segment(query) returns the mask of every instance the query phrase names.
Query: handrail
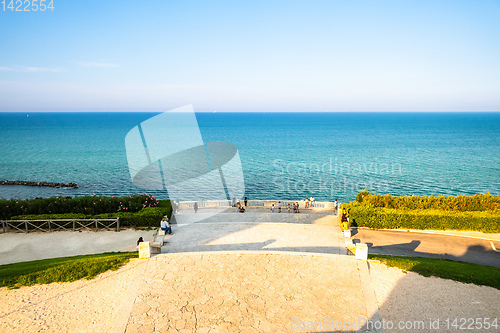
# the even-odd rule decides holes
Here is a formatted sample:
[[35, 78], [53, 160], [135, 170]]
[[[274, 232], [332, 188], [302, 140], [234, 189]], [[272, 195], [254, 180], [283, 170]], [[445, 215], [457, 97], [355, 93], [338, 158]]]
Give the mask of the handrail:
[[[29, 220], [24, 219], [22, 220], [1, 220], [2, 228], [2, 232], [5, 233], [11, 230], [16, 230], [27, 233], [34, 231], [50, 232], [60, 230], [67, 230], [77, 231], [85, 229], [90, 230], [95, 229], [95, 231], [102, 229], [110, 230], [114, 229], [118, 232], [120, 229], [120, 221], [119, 217], [115, 219], [51, 219]], [[113, 222], [107, 225], [105, 222]]]

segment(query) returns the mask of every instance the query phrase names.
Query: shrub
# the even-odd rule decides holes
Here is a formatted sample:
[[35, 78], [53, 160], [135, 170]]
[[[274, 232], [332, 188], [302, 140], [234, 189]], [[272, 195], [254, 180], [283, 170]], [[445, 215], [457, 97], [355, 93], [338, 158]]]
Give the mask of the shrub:
[[12, 215], [11, 220], [45, 220], [52, 219], [50, 220], [61, 219], [85, 219], [92, 218], [92, 216], [83, 214], [68, 213], [66, 214], [41, 214], [35, 215], [37, 214], [27, 215], [13, 216]]
[[418, 209], [434, 209], [452, 211], [477, 211], [500, 210], [500, 196], [494, 196], [490, 194], [478, 194], [471, 196], [460, 195], [458, 196], [405, 196], [397, 197], [390, 194], [383, 195], [377, 194], [371, 194], [370, 192], [362, 190], [356, 196], [356, 202], [377, 207], [381, 207], [397, 209], [405, 209], [409, 210]]
[[96, 215], [92, 217], [95, 218], [104, 219], [120, 217], [120, 226], [139, 227], [146, 226], [155, 227], [159, 227], [161, 219], [166, 215], [170, 216], [171, 212], [168, 209], [160, 207], [147, 207], [140, 211], [135, 213], [119, 212], [121, 213], [111, 213]]
[[358, 192], [355, 199], [357, 202], [362, 203], [364, 198], [371, 195], [371, 193], [367, 190], [361, 189], [363, 190], [358, 191]]
[[89, 215], [72, 213], [60, 214], [46, 214], [13, 216], [11, 220], [33, 220], [56, 219], [88, 219], [92, 218], [99, 219], [114, 219], [118, 217], [120, 218], [120, 226], [139, 227], [147, 226], [152, 227], [159, 227], [161, 219], [165, 216], [171, 217], [172, 210], [169, 200], [164, 200], [161, 207], [146, 207], [137, 212], [122, 212], [106, 213], [94, 215]]
[[137, 212], [144, 208], [157, 206], [158, 202], [153, 196], [145, 194], [137, 195], [122, 197], [107, 197], [89, 196], [74, 198], [61, 196], [57, 197], [22, 200], [10, 199], [12, 200], [0, 200], [0, 219], [7, 220], [13, 216], [28, 215], [53, 214], [64, 214], [69, 213], [89, 215], [94, 215], [106, 213], [125, 212]]
[[466, 230], [493, 233], [500, 233], [500, 212], [496, 211], [471, 211], [467, 212], [457, 211], [447, 211], [435, 209], [416, 209], [412, 210], [385, 208], [356, 203], [342, 204], [342, 208], [346, 210], [350, 218], [351, 225], [367, 227], [377, 229], [413, 229], [454, 230]]

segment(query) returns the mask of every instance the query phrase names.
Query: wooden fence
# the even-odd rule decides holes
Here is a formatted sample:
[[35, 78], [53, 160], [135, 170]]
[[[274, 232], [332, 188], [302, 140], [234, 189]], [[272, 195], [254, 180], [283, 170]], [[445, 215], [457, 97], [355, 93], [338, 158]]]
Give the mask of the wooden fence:
[[106, 230], [114, 230], [118, 232], [120, 229], [120, 224], [119, 217], [115, 219], [63, 219], [33, 220], [1, 220], [1, 231], [4, 233], [12, 231], [17, 232], [22, 232], [26, 233], [38, 231], [44, 232], [61, 231], [59, 230], [67, 231], [71, 230], [73, 231], [90, 230], [98, 231], [103, 229]]

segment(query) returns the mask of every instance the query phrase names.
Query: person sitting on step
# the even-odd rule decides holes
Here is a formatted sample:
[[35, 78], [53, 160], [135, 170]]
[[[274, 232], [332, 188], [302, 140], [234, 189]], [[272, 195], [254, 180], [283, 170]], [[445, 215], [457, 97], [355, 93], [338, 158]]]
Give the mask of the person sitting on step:
[[160, 225], [161, 230], [162, 230], [171, 235], [172, 235], [172, 230], [170, 225], [168, 221], [168, 217], [166, 216], [165, 215], [161, 222], [161, 227]]

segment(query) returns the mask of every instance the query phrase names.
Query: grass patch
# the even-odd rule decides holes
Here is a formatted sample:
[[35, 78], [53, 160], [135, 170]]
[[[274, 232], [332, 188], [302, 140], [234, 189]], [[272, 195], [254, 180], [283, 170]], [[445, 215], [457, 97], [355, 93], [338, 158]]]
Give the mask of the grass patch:
[[137, 252], [113, 252], [94, 255], [84, 255], [16, 263], [4, 265], [0, 265], [0, 287], [7, 287], [10, 289], [37, 284], [48, 284], [54, 282], [72, 282], [83, 278], [90, 279], [108, 270], [116, 270], [132, 258], [137, 257]]
[[500, 290], [500, 268], [444, 259], [440, 259], [416, 257], [407, 257], [383, 255], [369, 254], [369, 259], [379, 260], [388, 266], [400, 268], [405, 271], [411, 271], [427, 277], [433, 276], [441, 278], [479, 285], [489, 286]]

